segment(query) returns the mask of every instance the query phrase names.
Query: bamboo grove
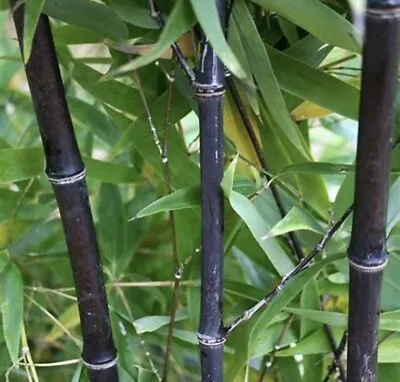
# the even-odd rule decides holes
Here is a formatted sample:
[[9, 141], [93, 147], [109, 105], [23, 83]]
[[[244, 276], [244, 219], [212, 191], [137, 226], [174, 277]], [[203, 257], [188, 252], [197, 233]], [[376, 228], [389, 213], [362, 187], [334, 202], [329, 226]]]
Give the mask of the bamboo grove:
[[[13, 362], [5, 373], [7, 381], [19, 367], [33, 381], [39, 381], [37, 369], [71, 364], [34, 362], [53, 353], [78, 354], [73, 380], [107, 381], [178, 380], [217, 382], [245, 380], [272, 381], [388, 381], [400, 365], [395, 349], [399, 324], [396, 298], [386, 296], [394, 269], [399, 232], [400, 208], [398, 181], [397, 95], [400, 5], [398, 0], [367, 0], [364, 8], [351, 1], [333, 1], [215, 0], [206, 4], [196, 0], [158, 1], [90, 0], [21, 2], [9, 0], [10, 7], [39, 134], [45, 158], [45, 172], [53, 193], [35, 190], [47, 187], [35, 182], [42, 168], [30, 175], [29, 165], [20, 178], [6, 178], [24, 190], [12, 215], [13, 224], [32, 193], [31, 205], [44, 196], [55, 203], [52, 211], [63, 231], [74, 287], [70, 289], [21, 284], [21, 298], [47, 315], [53, 326], [43, 342], [28, 340], [29, 313], [21, 314], [16, 346], [6, 328], [15, 317], [7, 308], [13, 298], [7, 297], [8, 273], [16, 263], [27, 281], [30, 271], [17, 256], [11, 232], [0, 258], [1, 307], [5, 346]], [[334, 133], [348, 137], [350, 126], [326, 122], [332, 114], [357, 122], [356, 143], [345, 165], [335, 147], [330, 153], [332, 164], [319, 160]], [[60, 314], [58, 301], [46, 309], [41, 305], [52, 297], [74, 299], [71, 311], [77, 306], [80, 319], [70, 320], [67, 310]], [[74, 57], [77, 45], [95, 46], [96, 57]], [[0, 165], [3, 155], [16, 154], [0, 136]], [[103, 159], [91, 159], [96, 144]], [[48, 297], [39, 303], [35, 299], [38, 292]], [[336, 189], [333, 202], [326, 189]], [[75, 346], [64, 346], [63, 335]], [[97, 202], [92, 211], [88, 196]], [[18, 142], [16, 152], [25, 153]]]

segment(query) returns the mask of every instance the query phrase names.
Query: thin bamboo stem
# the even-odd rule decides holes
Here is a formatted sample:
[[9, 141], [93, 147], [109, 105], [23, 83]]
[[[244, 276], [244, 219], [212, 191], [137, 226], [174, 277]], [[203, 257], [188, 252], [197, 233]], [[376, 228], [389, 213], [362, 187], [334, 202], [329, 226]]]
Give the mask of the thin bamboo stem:
[[259, 380], [259, 382], [263, 382], [272, 366], [277, 352], [277, 351], [281, 349], [279, 347], [283, 339], [290, 328], [292, 324], [295, 317], [295, 315], [290, 315], [289, 319], [287, 320], [280, 333], [273, 350], [269, 355], [268, 357], [268, 361], [264, 363], [262, 371]]
[[334, 374], [337, 369], [339, 369], [340, 381], [342, 382], [346, 380], [345, 377], [345, 372], [344, 370], [340, 370], [337, 363], [337, 358], [341, 359], [340, 358], [342, 355], [344, 353], [347, 341], [347, 331], [345, 331], [342, 337], [338, 347], [334, 358], [331, 364], [328, 369], [328, 372], [323, 382], [329, 382], [330, 377]]
[[[168, 140], [173, 91], [174, 77], [175, 79], [174, 73], [167, 76], [169, 82], [166, 118], [164, 129], [164, 141], [162, 145], [156, 128], [154, 125], [149, 106], [142, 87], [138, 71], [134, 72], [135, 77], [139, 92], [146, 112], [153, 138], [159, 152], [163, 170], [163, 174], [166, 194], [171, 194], [172, 190], [170, 181], [170, 177], [168, 157]], [[168, 378], [170, 354], [171, 354], [174, 328], [175, 324], [176, 312], [178, 304], [179, 290], [183, 269], [179, 259], [176, 228], [175, 223], [175, 219], [173, 211], [169, 211], [169, 223], [171, 230], [174, 269], [175, 267], [174, 276], [173, 289], [170, 316], [170, 323], [168, 329], [167, 343], [164, 358], [164, 368], [162, 380], [166, 382]]]
[[[51, 183], [57, 200], [71, 262], [77, 295], [83, 340], [83, 349], [82, 358], [88, 370], [91, 382], [118, 381], [117, 364], [117, 354], [113, 342], [106, 295], [100, 262], [99, 251], [85, 183], [85, 169], [78, 147], [69, 113], [48, 17], [41, 14], [33, 40], [31, 56], [25, 65], [25, 69], [38, 122], [46, 159], [46, 172]], [[20, 47], [23, 53], [24, 4], [13, 10], [13, 15]], [[10, 0], [11, 7], [15, 6], [16, 0]]]
[[378, 348], [377, 335], [379, 325], [380, 295], [382, 276], [388, 257], [386, 246], [386, 230], [387, 206], [390, 170], [390, 143], [394, 118], [394, 105], [397, 82], [397, 73], [400, 27], [400, 1], [386, 0], [368, 0], [365, 18], [365, 37], [363, 55], [359, 125], [356, 166], [355, 198], [352, 233], [349, 247], [350, 279], [349, 321], [348, 326], [349, 337], [348, 354], [348, 381], [376, 382], [377, 352]]
[[[179, 292], [183, 270], [183, 268], [180, 262], [178, 250], [177, 235], [175, 221], [175, 215], [173, 211], [169, 211], [169, 221], [171, 229], [171, 233], [174, 265], [174, 284], [172, 298], [170, 317], [170, 322], [168, 328], [167, 344], [165, 353], [164, 362], [163, 381], [167, 382], [168, 379], [170, 355], [172, 351], [172, 344], [175, 324], [176, 314], [178, 303]], [[169, 79], [168, 100], [167, 104], [166, 117], [164, 131], [164, 138], [163, 151], [164, 157], [168, 159], [163, 166], [164, 180], [167, 194], [171, 194], [172, 190], [170, 181], [170, 177], [168, 157], [169, 130], [170, 126], [170, 116], [172, 104], [173, 88], [175, 77], [174, 70], [168, 77]]]
[[[201, 205], [202, 223], [202, 241], [201, 295], [200, 323], [198, 333], [198, 339], [200, 346], [201, 372], [203, 382], [221, 382], [223, 375], [223, 356], [225, 337], [224, 333], [222, 312], [223, 246], [223, 196], [220, 184], [223, 176], [223, 106], [225, 69], [223, 64], [217, 56], [205, 35], [203, 35], [201, 42], [200, 58], [196, 75], [196, 81], [193, 85], [197, 96], [200, 126], [200, 156], [202, 201]], [[216, 0], [217, 7], [221, 25], [225, 26], [226, 0]]]

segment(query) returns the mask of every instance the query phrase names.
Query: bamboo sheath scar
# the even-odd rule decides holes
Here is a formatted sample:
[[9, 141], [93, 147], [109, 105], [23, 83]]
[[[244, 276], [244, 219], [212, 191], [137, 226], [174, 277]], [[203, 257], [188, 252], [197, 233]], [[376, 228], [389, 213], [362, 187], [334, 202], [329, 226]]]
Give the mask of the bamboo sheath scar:
[[[89, 372], [90, 380], [94, 382], [118, 381], [117, 364], [117, 354], [113, 343], [112, 334], [97, 241], [85, 181], [85, 168], [77, 145], [67, 104], [48, 17], [41, 14], [33, 41], [31, 55], [25, 68], [46, 157], [46, 172], [51, 183], [57, 200], [71, 262], [75, 284], [83, 339], [82, 359]], [[24, 6], [17, 7], [13, 15], [21, 50], [23, 42]], [[10, 0], [11, 7], [15, 6], [16, 0]]]
[[394, 108], [396, 87], [399, 43], [400, 0], [368, 0], [365, 18], [365, 36], [363, 52], [363, 64], [356, 169], [356, 178], [353, 226], [349, 249], [350, 277], [349, 336], [348, 363], [348, 381], [355, 382], [361, 381], [368, 382], [376, 380], [377, 355], [377, 334], [379, 326], [380, 296], [382, 274], [388, 258], [385, 242], [388, 192], [390, 171], [390, 155], [392, 130], [394, 119]]

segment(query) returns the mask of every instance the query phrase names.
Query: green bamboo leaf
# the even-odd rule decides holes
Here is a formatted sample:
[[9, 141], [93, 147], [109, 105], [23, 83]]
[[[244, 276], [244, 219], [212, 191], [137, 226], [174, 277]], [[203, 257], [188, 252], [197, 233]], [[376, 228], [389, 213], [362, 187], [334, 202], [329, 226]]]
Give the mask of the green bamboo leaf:
[[345, 257], [344, 253], [339, 255], [331, 256], [315, 263], [315, 264], [292, 279], [286, 285], [270, 303], [260, 316], [253, 328], [250, 337], [251, 347], [257, 346], [257, 342], [262, 341], [264, 331], [272, 319], [296, 297], [302, 290], [304, 286], [320, 272], [326, 265]]
[[[102, 76], [99, 72], [84, 64], [75, 62], [73, 67], [72, 78], [81, 86], [97, 99], [116, 108], [117, 109], [134, 116], [142, 112], [143, 108], [141, 99], [138, 91], [132, 87], [116, 81], [99, 82]], [[59, 55], [66, 66], [71, 62], [70, 59], [63, 55]], [[148, 97], [148, 101], [150, 102], [152, 98]]]
[[[302, 309], [288, 307], [283, 309], [285, 311], [307, 319], [322, 323], [334, 327], [347, 328], [348, 315], [346, 313], [332, 312], [309, 309]], [[393, 311], [391, 312], [385, 312], [381, 314], [380, 318], [380, 322], [379, 326], [380, 330], [396, 331], [396, 332], [400, 331], [400, 311]]]
[[252, 71], [264, 100], [266, 106], [277, 127], [279, 127], [287, 137], [306, 158], [309, 157], [304, 140], [291, 118], [287, 109], [270, 61], [267, 51], [259, 34], [249, 11], [243, 0], [236, 0], [234, 10], [234, 17], [235, 23], [240, 33], [243, 45], [249, 57], [252, 57], [250, 63]]
[[[132, 323], [135, 328], [137, 333], [139, 334], [156, 331], [162, 327], [169, 324], [170, 320], [170, 316], [147, 316], [136, 320]], [[182, 309], [177, 311], [175, 319], [176, 322], [184, 320], [189, 317], [185, 309]]]
[[386, 235], [389, 235], [392, 230], [400, 220], [400, 176], [393, 184], [390, 188], [389, 195], [388, 207], [387, 220]]
[[[298, 342], [296, 346], [285, 349], [277, 352], [276, 356], [281, 357], [279, 356], [285, 357], [297, 355], [306, 355], [313, 354], [330, 353], [332, 349], [325, 332], [323, 328], [322, 328], [315, 331], [311, 334]], [[341, 338], [343, 334], [343, 329], [337, 328], [332, 328], [332, 332], [334, 336], [336, 343], [339, 343]]]
[[42, 174], [44, 170], [44, 160], [43, 153], [41, 148], [25, 148], [21, 149], [6, 149], [0, 150], [0, 183], [5, 183], [14, 182], [35, 177]]
[[[44, 13], [58, 20], [71, 24], [83, 27], [97, 32], [102, 35], [118, 41], [126, 39], [128, 36], [128, 29], [111, 7], [89, 0], [70, 0], [66, 1], [50, 0], [46, 0], [43, 10]], [[30, 0], [34, 2], [38, 0]]]
[[140, 178], [135, 168], [125, 165], [116, 163], [106, 162], [86, 157], [84, 157], [84, 161], [86, 165], [88, 174], [88, 178], [96, 179], [97, 180], [108, 183], [121, 184], [134, 183], [141, 179]]
[[144, 8], [142, 7], [134, 1], [130, 0], [110, 0], [110, 4], [112, 7], [122, 20], [126, 22], [141, 28], [150, 29], [159, 29], [158, 25], [152, 17], [149, 8]]
[[306, 309], [292, 308], [286, 307], [288, 308], [284, 308], [284, 311], [297, 315], [301, 317], [328, 325], [333, 327], [337, 327], [346, 328], [347, 326], [347, 314], [343, 313], [323, 311], [310, 309]]
[[298, 32], [296, 25], [295, 25], [284, 17], [278, 17], [277, 20], [283, 34], [289, 43], [291, 45], [292, 45], [299, 41], [299, 37]]
[[9, 262], [9, 258], [8, 254], [4, 251], [0, 251], [0, 274], [4, 271], [6, 267]]
[[359, 53], [361, 49], [359, 41], [359, 33], [351, 23], [326, 5], [318, 1], [312, 0], [251, 0], [263, 7], [284, 17], [306, 30], [319, 39], [332, 45], [341, 47], [354, 52]]
[[271, 47], [267, 47], [268, 54], [275, 74], [281, 89], [301, 99], [310, 101], [334, 112], [354, 120], [358, 120], [359, 90], [352, 86], [324, 72], [286, 54], [278, 51]]
[[264, 237], [264, 239], [268, 239], [275, 236], [283, 235], [289, 232], [300, 230], [307, 230], [322, 234], [325, 232], [320, 225], [308, 214], [302, 209], [299, 207], [295, 206], [291, 208], [284, 218], [275, 225]]
[[200, 25], [210, 41], [213, 48], [227, 68], [236, 76], [242, 79], [246, 79], [246, 75], [239, 62], [225, 39], [223, 30], [218, 17], [218, 10], [214, 1], [190, 0], [195, 14]]
[[20, 271], [19, 270], [14, 263], [10, 262], [4, 271], [1, 276], [1, 307], [3, 330], [4, 338], [12, 361], [17, 362], [19, 355], [20, 340], [21, 334], [23, 315], [23, 283]]
[[[55, 41], [65, 45], [93, 44], [100, 43], [104, 42], [101, 34], [89, 29], [72, 25], [66, 24], [68, 25], [61, 25], [53, 28], [53, 34]], [[86, 56], [85, 59], [89, 59]]]
[[57, 319], [62, 326], [55, 323], [49, 333], [45, 336], [45, 341], [52, 343], [60, 338], [65, 335], [65, 331], [62, 327], [63, 327], [68, 330], [76, 328], [79, 325], [80, 321], [78, 306], [75, 302], [66, 308]]
[[[308, 356], [304, 356], [304, 381], [319, 382], [322, 380], [323, 366], [323, 360], [321, 355], [310, 355]], [[320, 305], [320, 297], [316, 282], [312, 279], [303, 289], [300, 299], [300, 305], [302, 309], [319, 309]], [[321, 326], [318, 322], [304, 318], [300, 319], [300, 338], [303, 338], [319, 328]]]
[[74, 123], [78, 123], [89, 129], [92, 132], [104, 142], [111, 146], [115, 144], [120, 137], [121, 131], [108, 115], [99, 110], [95, 105], [91, 105], [76, 98], [68, 97], [68, 103]]
[[38, 21], [46, 0], [28, 0], [25, 4], [24, 20], [24, 24], [23, 49], [23, 54], [24, 62], [27, 63], [29, 59], [31, 52], [33, 38], [35, 33]]
[[264, 240], [265, 233], [270, 231], [272, 225], [264, 219], [260, 212], [250, 200], [241, 194], [233, 190], [233, 179], [235, 172], [237, 162], [237, 158], [235, 158], [226, 171], [222, 183], [222, 188], [233, 209], [245, 223], [248, 227], [253, 236], [264, 251], [271, 262], [279, 274], [282, 275], [287, 273], [293, 268], [293, 264], [286, 253], [274, 238]]
[[81, 375], [83, 367], [83, 362], [80, 362], [76, 368], [71, 380], [71, 382], [79, 382], [81, 379]]
[[126, 219], [124, 207], [119, 189], [116, 185], [104, 183], [100, 188], [100, 193], [98, 207], [99, 222], [98, 226], [99, 236], [102, 251], [112, 264], [112, 271], [115, 271], [118, 262], [118, 258], [124, 252], [127, 234], [127, 219]]
[[400, 334], [396, 334], [391, 336], [381, 343], [379, 347], [378, 358], [378, 363], [400, 363]]
[[162, 212], [174, 211], [189, 208], [199, 207], [201, 202], [201, 190], [199, 185], [179, 190], [169, 195], [167, 195], [161, 198], [147, 206], [136, 214], [131, 220], [138, 218], [140, 218]]
[[103, 77], [104, 81], [123, 74], [126, 74], [146, 65], [156, 60], [162, 56], [166, 50], [170, 48], [171, 44], [177, 40], [177, 39], [191, 28], [195, 21], [195, 17], [188, 1], [186, 0], [178, 0], [164, 28], [156, 45], [152, 48], [150, 52], [124, 65], [112, 70]]

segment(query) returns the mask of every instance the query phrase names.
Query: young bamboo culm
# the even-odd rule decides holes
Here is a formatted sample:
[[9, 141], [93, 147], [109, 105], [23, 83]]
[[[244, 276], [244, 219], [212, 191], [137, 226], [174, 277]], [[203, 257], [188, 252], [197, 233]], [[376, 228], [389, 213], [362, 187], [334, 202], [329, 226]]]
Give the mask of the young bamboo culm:
[[[199, 112], [200, 128], [200, 152], [202, 203], [202, 259], [201, 282], [201, 301], [200, 324], [198, 332], [198, 339], [200, 346], [202, 382], [222, 382], [223, 372], [223, 352], [225, 339], [222, 316], [223, 233], [223, 197], [220, 184], [223, 176], [223, 151], [222, 147], [223, 133], [223, 107], [225, 67], [212, 48], [207, 38], [202, 36], [200, 57], [196, 74], [196, 81], [193, 85], [197, 95]], [[226, 7], [225, 0], [217, 0], [217, 4], [221, 25], [224, 25]]]
[[[62, 221], [73, 272], [80, 317], [83, 340], [83, 349], [82, 358], [92, 382], [111, 382], [118, 381], [117, 364], [117, 354], [113, 342], [108, 307], [99, 255], [99, 251], [85, 181], [85, 168], [77, 144], [66, 100], [65, 93], [59, 68], [49, 21], [46, 15], [41, 14], [33, 41], [31, 55], [25, 67], [27, 77], [43, 144], [46, 160], [46, 173], [55, 193]], [[24, 16], [24, 6], [20, 5], [13, 14], [19, 42], [22, 52]], [[10, 0], [11, 7], [15, 7], [16, 1]]]
[[348, 333], [348, 381], [360, 381], [371, 382], [376, 380], [377, 352], [377, 335], [379, 324], [381, 278], [388, 258], [385, 241], [388, 192], [390, 169], [390, 152], [392, 129], [394, 118], [394, 105], [397, 80], [397, 73], [399, 41], [400, 0], [368, 0], [365, 18], [365, 35], [363, 53], [363, 64], [356, 169], [355, 199], [352, 234], [349, 248], [350, 278], [350, 299]]

